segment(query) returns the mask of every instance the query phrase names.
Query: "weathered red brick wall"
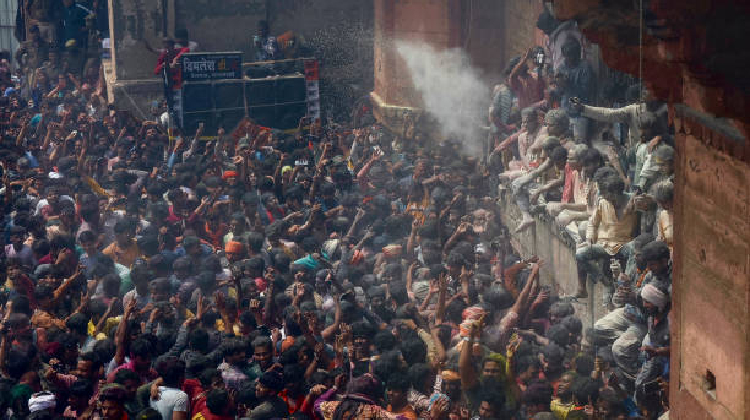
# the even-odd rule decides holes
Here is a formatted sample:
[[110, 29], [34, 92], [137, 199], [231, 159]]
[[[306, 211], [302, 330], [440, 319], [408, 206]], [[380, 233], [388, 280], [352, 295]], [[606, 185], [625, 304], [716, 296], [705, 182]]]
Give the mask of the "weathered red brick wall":
[[460, 47], [466, 51], [475, 67], [480, 70], [487, 82], [488, 88], [501, 81], [501, 73], [510, 58], [523, 52], [529, 47], [543, 44], [543, 35], [536, 27], [536, 20], [543, 9], [542, 0], [375, 0], [375, 81], [374, 94], [387, 105], [420, 107], [420, 98], [412, 89], [407, 68], [394, 49], [393, 41], [398, 39], [424, 41], [437, 48], [451, 48]]
[[503, 27], [505, 28], [505, 57], [506, 61], [515, 56], [524, 54], [528, 48], [537, 45], [543, 45], [543, 33], [536, 28], [536, 23], [539, 15], [543, 10], [543, 2], [539, 0], [509, 0], [504, 2], [505, 12], [505, 19]]
[[[732, 419], [747, 418], [750, 413], [748, 402], [748, 339], [750, 250], [750, 165], [712, 147], [709, 143], [725, 136], [712, 126], [710, 120], [703, 121], [678, 110], [676, 118], [678, 165], [676, 175], [676, 197], [674, 276], [671, 394], [672, 419]], [[716, 379], [716, 389], [711, 393], [706, 387], [706, 376], [709, 371]]]
[[405, 62], [399, 57], [394, 44], [398, 40], [421, 42], [425, 42], [437, 48], [447, 48], [461, 46], [461, 3], [457, 0], [375, 0], [375, 54], [374, 61], [375, 83], [374, 91], [381, 100], [392, 106], [420, 107], [420, 97], [413, 88]]

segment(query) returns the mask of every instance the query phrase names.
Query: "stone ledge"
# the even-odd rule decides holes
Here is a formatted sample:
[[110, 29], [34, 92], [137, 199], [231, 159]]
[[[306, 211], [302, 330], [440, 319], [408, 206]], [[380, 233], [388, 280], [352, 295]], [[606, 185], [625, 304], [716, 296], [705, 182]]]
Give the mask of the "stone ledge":
[[110, 101], [120, 109], [130, 111], [135, 116], [146, 119], [150, 119], [150, 108], [152, 101], [162, 101], [164, 97], [163, 81], [159, 78], [153, 79], [127, 80], [108, 80], [107, 85]]
[[405, 112], [409, 112], [413, 114], [422, 114], [424, 111], [418, 108], [405, 106], [388, 105], [377, 93], [373, 91], [374, 92], [370, 92], [370, 96], [373, 108], [373, 113], [376, 119], [390, 130], [394, 132], [401, 132], [403, 125], [403, 116]]
[[[513, 233], [514, 229], [519, 225], [521, 218], [521, 212], [508, 191], [501, 191], [500, 197], [497, 201], [500, 210], [502, 223], [508, 227], [511, 234], [510, 240], [513, 247], [524, 259], [536, 255], [545, 262], [540, 271], [540, 283], [551, 288], [553, 294], [560, 296], [571, 296], [575, 294], [577, 287], [577, 264], [575, 258], [576, 247], [570, 236], [566, 233], [546, 214], [534, 214], [536, 224], [522, 233]], [[605, 293], [601, 283], [596, 284], [588, 283], [589, 298], [573, 302], [577, 316], [582, 320], [584, 330], [593, 327], [595, 321], [607, 314], [602, 305], [602, 297]]]

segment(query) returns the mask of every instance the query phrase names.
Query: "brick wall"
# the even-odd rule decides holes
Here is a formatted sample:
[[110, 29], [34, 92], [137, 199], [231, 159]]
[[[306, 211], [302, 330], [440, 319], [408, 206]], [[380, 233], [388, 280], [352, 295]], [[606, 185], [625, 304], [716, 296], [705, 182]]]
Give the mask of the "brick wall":
[[508, 0], [504, 2], [505, 10], [504, 29], [505, 27], [505, 59], [506, 61], [515, 56], [523, 54], [530, 46], [541, 45], [543, 34], [536, 27], [536, 23], [539, 15], [543, 10], [543, 5], [541, 0]]
[[[679, 419], [727, 419], [748, 418], [750, 413], [748, 381], [750, 337], [748, 333], [749, 303], [748, 299], [750, 262], [750, 165], [712, 147], [711, 142], [717, 142], [723, 136], [720, 129], [722, 123], [712, 117], [681, 107], [675, 118], [676, 140], [678, 161], [675, 176], [675, 236], [672, 326], [672, 372], [671, 417]], [[715, 377], [716, 389], [711, 393], [705, 387], [707, 371]]]

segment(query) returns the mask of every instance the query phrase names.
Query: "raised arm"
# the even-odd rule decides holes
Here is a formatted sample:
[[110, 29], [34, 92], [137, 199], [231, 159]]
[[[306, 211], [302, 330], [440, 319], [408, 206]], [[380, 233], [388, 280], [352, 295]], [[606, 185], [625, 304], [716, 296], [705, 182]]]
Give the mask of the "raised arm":
[[435, 325], [441, 325], [444, 319], [446, 302], [447, 286], [447, 281], [445, 273], [441, 273], [439, 277], [439, 290], [438, 305], [435, 316]]
[[478, 373], [474, 367], [473, 358], [473, 348], [476, 340], [478, 340], [481, 335], [482, 327], [482, 319], [480, 322], [473, 324], [468, 339], [465, 338], [463, 342], [459, 358], [459, 371], [462, 389], [467, 390], [476, 386], [478, 382]]
[[530, 295], [531, 297], [531, 291], [538, 278], [541, 261], [532, 265], [532, 269], [521, 293], [511, 309], [514, 312], [519, 315], [519, 319], [525, 311], [528, 306]]
[[114, 358], [115, 364], [119, 365], [123, 363], [125, 359], [125, 351], [127, 336], [127, 330], [128, 328], [127, 321], [136, 308], [136, 299], [132, 298], [128, 303], [118, 326], [116, 337], [115, 339], [116, 351]]
[[[336, 308], [334, 322], [329, 326], [324, 329], [321, 333], [323, 340], [326, 341], [335, 335], [341, 322], [342, 316], [342, 311], [340, 301], [340, 297], [335, 293], [333, 297]], [[328, 276], [331, 276], [330, 272]]]

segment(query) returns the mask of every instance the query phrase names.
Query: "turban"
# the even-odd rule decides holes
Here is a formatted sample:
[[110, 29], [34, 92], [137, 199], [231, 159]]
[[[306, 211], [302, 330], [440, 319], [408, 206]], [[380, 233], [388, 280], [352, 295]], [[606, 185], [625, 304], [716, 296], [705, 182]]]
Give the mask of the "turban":
[[242, 243], [235, 241], [230, 241], [225, 244], [225, 249], [224, 249], [226, 253], [242, 253], [243, 249], [243, 247]]
[[641, 291], [641, 296], [643, 300], [657, 306], [661, 311], [667, 303], [666, 295], [660, 290], [651, 284], [647, 284]]
[[222, 176], [222, 179], [226, 179], [225, 180], [232, 177], [237, 177], [239, 176], [238, 172], [234, 171], [225, 171]]
[[485, 312], [483, 308], [477, 306], [473, 306], [467, 308], [463, 310], [462, 315], [463, 320], [476, 320], [481, 319]]
[[55, 398], [54, 394], [45, 391], [38, 393], [32, 395], [28, 402], [29, 411], [32, 413], [48, 409], [54, 409], [56, 405]]

